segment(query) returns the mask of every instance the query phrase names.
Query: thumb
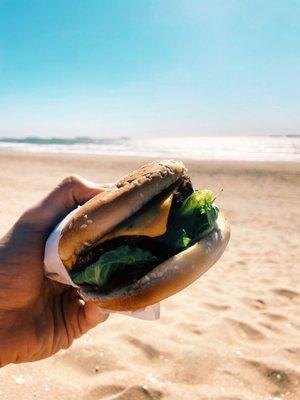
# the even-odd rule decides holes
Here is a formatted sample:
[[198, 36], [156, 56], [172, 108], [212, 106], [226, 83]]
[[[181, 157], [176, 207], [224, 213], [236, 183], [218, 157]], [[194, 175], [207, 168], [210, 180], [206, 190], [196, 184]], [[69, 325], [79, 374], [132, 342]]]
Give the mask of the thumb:
[[82, 332], [85, 332], [90, 329], [94, 327], [101, 322], [103, 322], [108, 318], [109, 314], [110, 313], [106, 312], [100, 308], [95, 303], [91, 302], [86, 302], [81, 310], [81, 314], [79, 314]]
[[34, 214], [38, 219], [40, 227], [47, 230], [51, 229], [69, 213], [79, 205], [83, 204], [96, 195], [104, 191], [107, 184], [99, 185], [84, 178], [76, 175], [73, 175], [66, 178], [43, 199], [39, 202], [31, 209], [26, 213], [31, 221], [35, 219]]
[[79, 338], [82, 335], [99, 324], [99, 323], [103, 322], [109, 317], [109, 313], [100, 308], [96, 303], [92, 302], [86, 302], [80, 298], [76, 290], [71, 289], [64, 292], [62, 300], [62, 306], [64, 318], [63, 322], [64, 324], [63, 331], [66, 332], [69, 340], [69, 345], [75, 339]]

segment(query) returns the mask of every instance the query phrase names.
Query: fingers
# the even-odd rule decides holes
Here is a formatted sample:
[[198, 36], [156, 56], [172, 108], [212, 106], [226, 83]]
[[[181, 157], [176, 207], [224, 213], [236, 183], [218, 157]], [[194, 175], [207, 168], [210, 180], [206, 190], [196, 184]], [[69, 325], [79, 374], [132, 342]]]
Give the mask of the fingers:
[[47, 205], [53, 212], [53, 217], [64, 215], [76, 208], [78, 205], [82, 205], [90, 199], [105, 190], [97, 184], [77, 175], [73, 175], [66, 178], [48, 195], [44, 201], [44, 205]]
[[74, 209], [79, 205], [81, 205], [97, 194], [107, 189], [115, 186], [115, 183], [96, 183], [88, 180], [78, 175], [71, 175], [63, 180], [58, 186], [52, 193], [57, 194], [66, 198], [66, 196], [71, 196], [67, 200], [67, 207]]
[[63, 309], [65, 328], [67, 335], [65, 342], [68, 345], [65, 347], [69, 347], [72, 343], [74, 339], [78, 338], [85, 333], [107, 319], [109, 314], [105, 312], [99, 307], [94, 303], [90, 302], [86, 302], [79, 298], [75, 290], [70, 290], [64, 293], [63, 304]]
[[41, 201], [23, 216], [32, 221], [37, 220], [42, 227], [46, 229], [49, 229], [53, 227], [71, 211], [75, 209], [78, 205], [82, 205], [90, 199], [113, 185], [109, 183], [97, 184], [77, 175], [73, 175], [66, 178]]
[[81, 299], [82, 305], [79, 315], [79, 322], [81, 329], [82, 334], [86, 332], [100, 323], [105, 321], [108, 318], [109, 314], [103, 310], [93, 302], [86, 302], [84, 303]]

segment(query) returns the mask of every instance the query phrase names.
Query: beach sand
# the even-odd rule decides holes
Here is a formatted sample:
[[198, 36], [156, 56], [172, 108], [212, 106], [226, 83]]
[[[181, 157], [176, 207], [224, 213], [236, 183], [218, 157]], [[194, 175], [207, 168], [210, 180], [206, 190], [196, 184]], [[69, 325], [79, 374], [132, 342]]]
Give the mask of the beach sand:
[[[225, 211], [232, 225], [232, 237], [228, 248], [221, 260], [198, 281], [182, 292], [161, 303], [161, 319], [153, 323], [112, 314], [109, 320], [75, 342], [70, 349], [62, 351], [50, 359], [28, 364], [6, 366], [0, 372], [0, 391], [2, 399], [79, 399], [90, 400], [103, 399], [136, 400], [157, 399], [204, 400], [293, 400], [300, 399], [300, 256], [299, 252], [300, 190], [300, 164], [221, 162], [187, 162], [195, 186], [214, 189], [224, 189], [217, 202]], [[111, 182], [147, 160], [138, 158], [90, 156], [0, 153], [1, 235], [7, 230], [23, 210], [41, 197], [68, 174], [76, 173], [98, 182]]]

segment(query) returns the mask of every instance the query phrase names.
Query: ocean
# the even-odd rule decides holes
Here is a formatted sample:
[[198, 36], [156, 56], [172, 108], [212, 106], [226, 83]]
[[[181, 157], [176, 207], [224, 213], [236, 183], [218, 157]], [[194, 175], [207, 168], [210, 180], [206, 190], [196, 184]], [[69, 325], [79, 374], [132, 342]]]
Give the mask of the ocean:
[[100, 138], [78, 137], [70, 139], [30, 137], [20, 139], [12, 138], [0, 138], [0, 151], [16, 151], [85, 154], [96, 154], [142, 156], [161, 158], [172, 158], [202, 160], [233, 160], [256, 161], [281, 161], [300, 162], [300, 136], [286, 137], [288, 136], [223, 137], [208, 137], [202, 136], [200, 137], [173, 137], [131, 138], [130, 137], [108, 138]]

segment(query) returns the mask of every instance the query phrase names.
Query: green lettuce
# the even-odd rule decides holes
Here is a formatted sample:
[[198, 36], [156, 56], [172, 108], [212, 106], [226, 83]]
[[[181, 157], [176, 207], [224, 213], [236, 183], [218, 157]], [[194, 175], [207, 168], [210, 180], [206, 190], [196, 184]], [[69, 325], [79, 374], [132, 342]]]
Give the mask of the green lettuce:
[[169, 256], [187, 248], [205, 236], [213, 230], [214, 224], [218, 216], [218, 209], [214, 204], [214, 196], [212, 191], [208, 190], [197, 190], [188, 197], [174, 215], [166, 233], [158, 239], [166, 247], [168, 255]]
[[71, 273], [73, 281], [77, 284], [81, 284], [86, 283], [100, 287], [104, 286], [107, 282], [114, 271], [119, 270], [125, 267], [128, 268], [140, 268], [145, 265], [153, 265], [157, 264], [157, 258], [147, 251], [145, 251], [135, 247], [125, 246], [120, 246], [113, 250], [105, 253], [99, 257], [97, 261], [91, 264], [84, 270], [80, 272], [75, 272]]
[[181, 207], [178, 212], [178, 216], [175, 217], [182, 226], [186, 231], [187, 235], [190, 237], [192, 241], [196, 241], [200, 239], [205, 236], [213, 229], [214, 223], [217, 219], [218, 215], [218, 208], [214, 204], [214, 196], [212, 191], [208, 190], [197, 190], [186, 199], [183, 203]]

